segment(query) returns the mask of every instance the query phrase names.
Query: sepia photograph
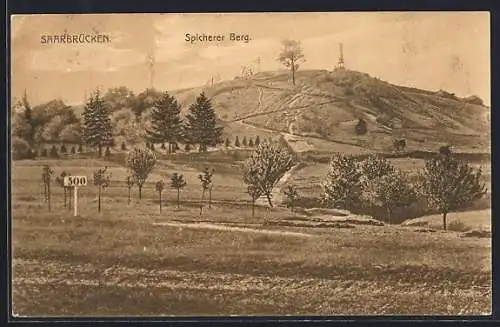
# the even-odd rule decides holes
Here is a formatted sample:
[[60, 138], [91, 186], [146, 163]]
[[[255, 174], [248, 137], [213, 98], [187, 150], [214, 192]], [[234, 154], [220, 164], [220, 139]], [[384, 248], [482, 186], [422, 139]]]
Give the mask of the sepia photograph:
[[74, 14], [11, 15], [10, 109], [11, 311], [12, 317], [154, 317], [431, 315], [460, 316], [492, 315], [490, 12], [370, 12]]

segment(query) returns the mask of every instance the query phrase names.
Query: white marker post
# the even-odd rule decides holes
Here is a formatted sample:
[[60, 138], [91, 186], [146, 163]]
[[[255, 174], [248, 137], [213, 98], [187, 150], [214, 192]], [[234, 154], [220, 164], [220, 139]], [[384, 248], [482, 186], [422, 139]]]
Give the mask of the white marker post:
[[78, 187], [81, 186], [86, 186], [87, 184], [87, 177], [85, 176], [66, 176], [64, 179], [64, 185], [68, 187], [73, 187], [74, 189], [74, 216], [76, 217], [78, 214]]

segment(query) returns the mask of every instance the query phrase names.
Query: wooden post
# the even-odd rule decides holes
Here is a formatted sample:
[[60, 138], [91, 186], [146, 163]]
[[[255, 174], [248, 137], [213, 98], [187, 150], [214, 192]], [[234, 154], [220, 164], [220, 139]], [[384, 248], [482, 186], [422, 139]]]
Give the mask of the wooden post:
[[76, 217], [78, 214], [78, 188], [76, 185], [74, 188], [74, 216]]

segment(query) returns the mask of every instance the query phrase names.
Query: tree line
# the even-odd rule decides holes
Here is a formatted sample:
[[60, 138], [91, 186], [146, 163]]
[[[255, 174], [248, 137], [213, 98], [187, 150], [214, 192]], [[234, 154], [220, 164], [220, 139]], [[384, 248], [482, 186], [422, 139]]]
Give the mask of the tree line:
[[[375, 154], [363, 159], [353, 155], [339, 154], [333, 155], [329, 164], [329, 169], [324, 179], [321, 199], [326, 206], [334, 208], [342, 207], [348, 211], [355, 205], [366, 204], [384, 207], [387, 213], [386, 219], [390, 224], [392, 212], [397, 208], [410, 206], [420, 199], [425, 199], [428, 204], [443, 215], [443, 229], [447, 229], [447, 214], [466, 207], [486, 194], [486, 186], [481, 182], [482, 170], [471, 167], [467, 161], [457, 159], [452, 153], [444, 151], [435, 157], [427, 160], [423, 169], [413, 176], [393, 166], [387, 159]], [[258, 146], [244, 163], [242, 179], [247, 186], [246, 190], [251, 200], [253, 218], [256, 200], [263, 196], [267, 201], [269, 206], [273, 207], [272, 193], [280, 180], [297, 162], [294, 156], [287, 147], [276, 141], [272, 142], [267, 140]], [[131, 188], [137, 185], [139, 201], [142, 197], [142, 188], [157, 164], [155, 152], [145, 148], [135, 148], [127, 154], [126, 165], [130, 173], [127, 178], [128, 198], [130, 204]], [[208, 208], [211, 206], [215, 171], [208, 168], [198, 175], [201, 187], [200, 216], [208, 196]], [[94, 183], [98, 188], [98, 211], [101, 210], [101, 192], [110, 184], [110, 175], [105, 168], [94, 172]], [[180, 206], [180, 192], [187, 184], [182, 173], [173, 173], [169, 185], [177, 190], [177, 206]], [[293, 213], [299, 195], [294, 185], [286, 185], [284, 189], [287, 205]], [[42, 180], [45, 186], [45, 198], [50, 209], [50, 183], [53, 170], [46, 165], [42, 171]], [[155, 188], [159, 195], [160, 211], [162, 204], [162, 193], [166, 184], [162, 179], [155, 183]], [[68, 174], [64, 172], [55, 180], [63, 187], [62, 181]], [[66, 206], [66, 193], [71, 191], [65, 189], [64, 196]]]
[[[176, 99], [167, 92], [154, 92], [150, 90], [151, 96], [142, 100], [149, 106], [148, 115], [142, 111], [129, 115], [130, 110], [126, 106], [126, 101], [117, 106], [118, 97], [110, 97], [110, 91], [103, 96], [98, 89], [90, 95], [86, 100], [81, 119], [76, 116], [73, 109], [59, 100], [55, 100], [43, 105], [32, 108], [25, 94], [21, 100], [15, 106], [13, 113], [13, 138], [12, 143], [14, 158], [34, 157], [37, 146], [46, 142], [60, 142], [74, 144], [84, 144], [97, 150], [99, 156], [103, 156], [103, 148], [115, 145], [115, 137], [117, 133], [133, 135], [139, 133], [139, 138], [144, 139], [151, 144], [160, 143], [167, 143], [169, 153], [177, 151], [179, 142], [193, 146], [197, 145], [200, 152], [207, 151], [208, 147], [223, 143], [222, 135], [223, 129], [217, 122], [215, 112], [210, 99], [202, 92], [188, 109], [187, 114], [183, 120], [180, 114], [181, 108]], [[117, 94], [123, 95], [123, 90]], [[52, 156], [55, 150], [51, 150]]]

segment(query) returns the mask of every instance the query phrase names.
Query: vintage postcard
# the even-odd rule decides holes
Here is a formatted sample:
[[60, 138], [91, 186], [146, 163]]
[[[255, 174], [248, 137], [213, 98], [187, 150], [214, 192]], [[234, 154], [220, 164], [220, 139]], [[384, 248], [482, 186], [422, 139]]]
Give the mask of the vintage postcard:
[[489, 12], [363, 12], [302, 13], [33, 15], [18, 15], [11, 17], [11, 168], [12, 314], [16, 317], [246, 316], [357, 315], [491, 315], [491, 278], [490, 21]]

